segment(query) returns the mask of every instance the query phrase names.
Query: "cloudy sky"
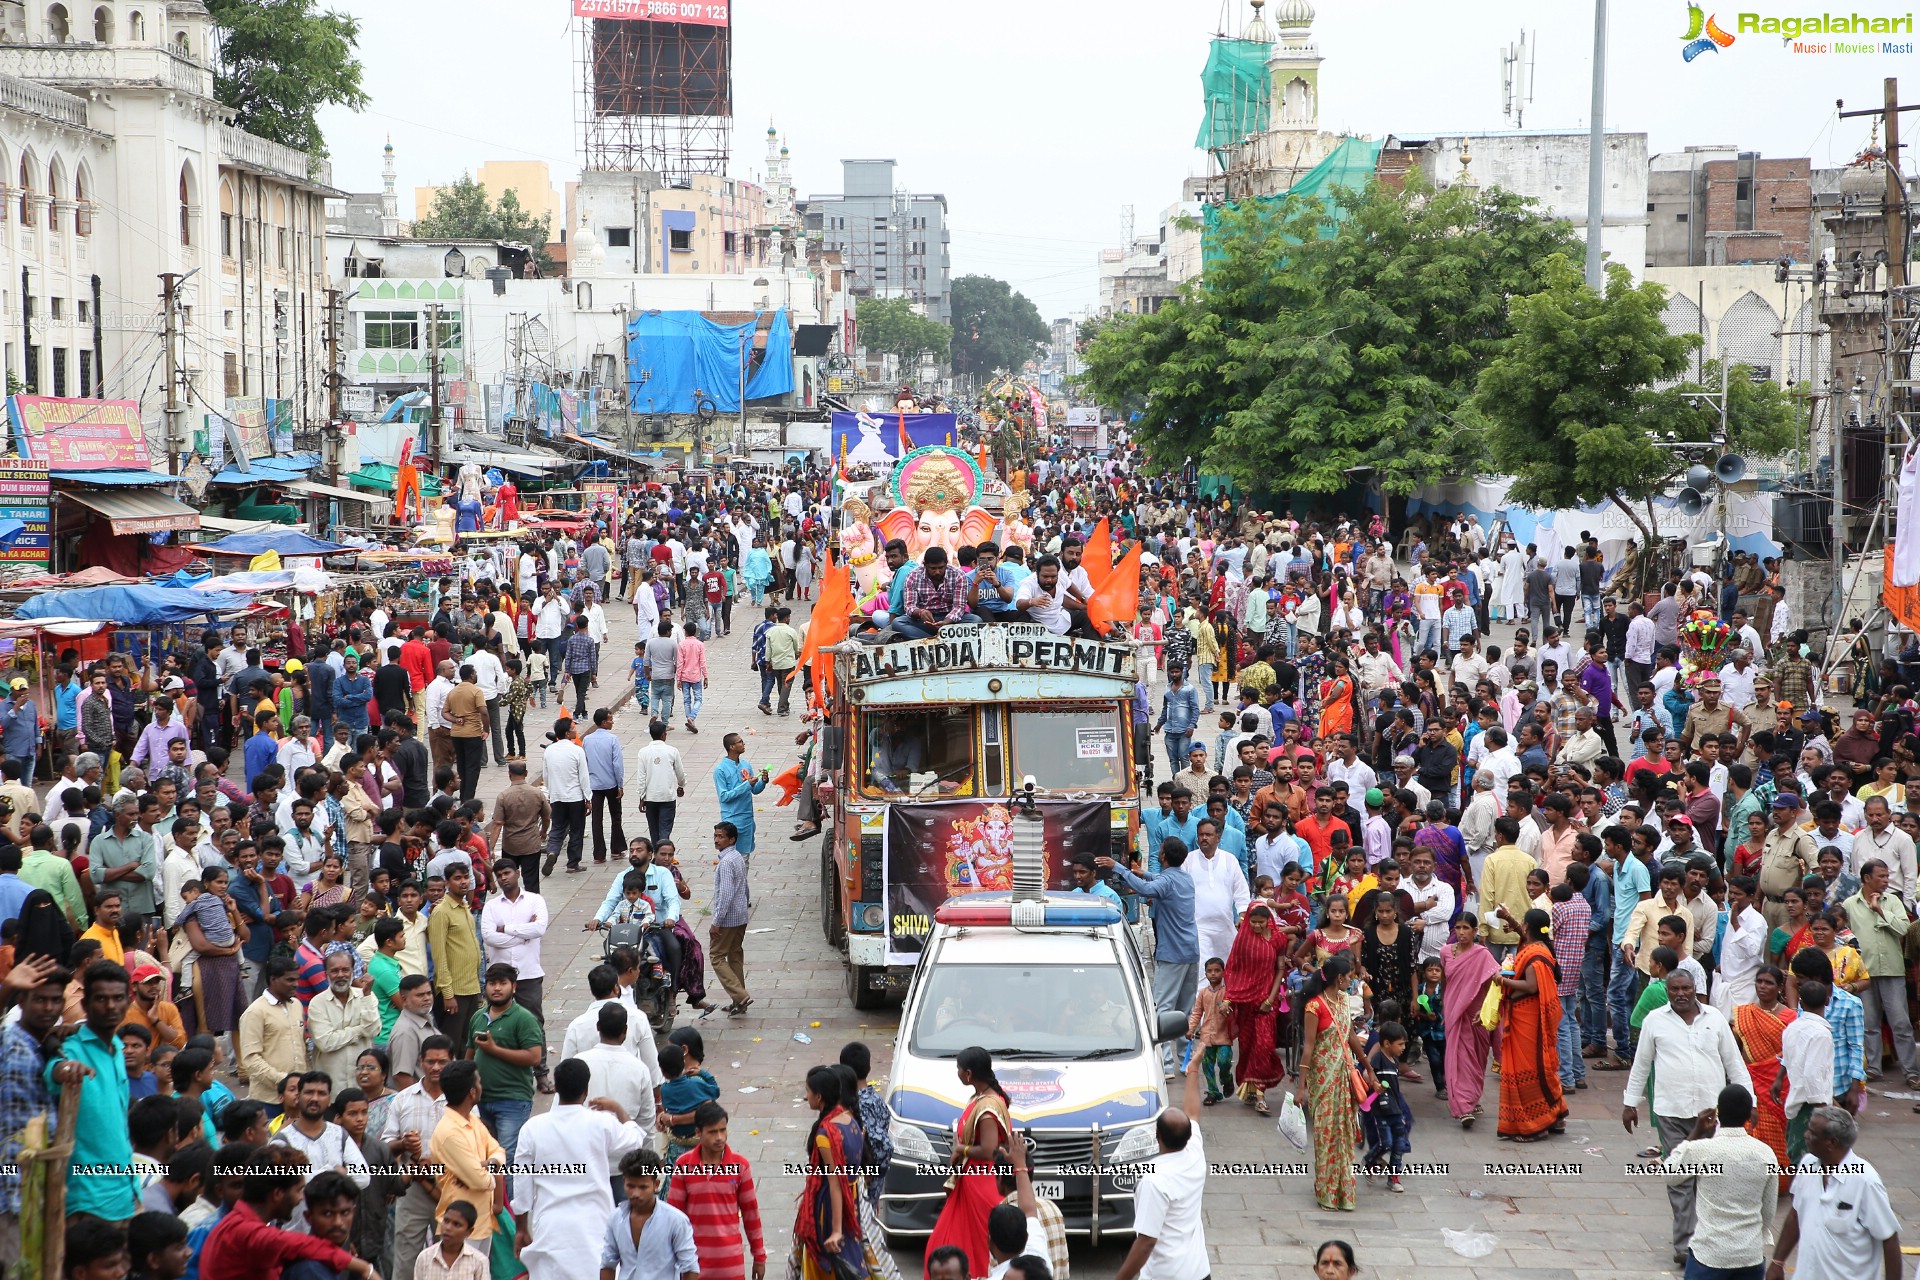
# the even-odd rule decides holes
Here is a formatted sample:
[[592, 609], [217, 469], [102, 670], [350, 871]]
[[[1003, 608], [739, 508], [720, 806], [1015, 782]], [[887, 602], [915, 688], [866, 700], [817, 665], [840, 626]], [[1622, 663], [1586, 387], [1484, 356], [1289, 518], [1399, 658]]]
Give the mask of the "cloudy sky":
[[[1244, 23], [1246, 0], [974, 0], [961, 6], [914, 0], [735, 1], [735, 177], [760, 177], [769, 119], [786, 134], [802, 194], [839, 191], [841, 157], [895, 157], [903, 184], [948, 197], [955, 274], [986, 273], [1010, 280], [1052, 318], [1092, 303], [1097, 251], [1118, 243], [1124, 205], [1145, 234], [1206, 159], [1191, 146], [1201, 115], [1199, 76], [1212, 34]], [[566, 0], [332, 0], [361, 19], [368, 111], [329, 110], [324, 118], [338, 185], [363, 192], [380, 188], [381, 145], [391, 133], [398, 157], [404, 217], [415, 185], [447, 181], [489, 159], [546, 159], [558, 188], [579, 169], [575, 116], [578, 44]], [[1593, 9], [1583, 2], [1348, 0], [1323, 5], [1313, 28], [1322, 56], [1322, 127], [1381, 136], [1509, 128], [1502, 118], [1498, 54], [1525, 26], [1537, 36], [1537, 92], [1524, 120], [1529, 129], [1583, 130], [1588, 122]], [[1856, 107], [1880, 104], [1883, 76], [1909, 70], [1908, 102], [1920, 99], [1920, 64], [1909, 54], [1795, 55], [1775, 37], [1737, 36], [1733, 47], [1682, 62], [1686, 0], [1612, 0], [1608, 127], [1648, 133], [1651, 151], [1713, 143], [1838, 165], [1866, 143], [1869, 121], [1836, 119], [1835, 99]], [[1857, 13], [1906, 15], [1907, 3], [1858, 0]]]

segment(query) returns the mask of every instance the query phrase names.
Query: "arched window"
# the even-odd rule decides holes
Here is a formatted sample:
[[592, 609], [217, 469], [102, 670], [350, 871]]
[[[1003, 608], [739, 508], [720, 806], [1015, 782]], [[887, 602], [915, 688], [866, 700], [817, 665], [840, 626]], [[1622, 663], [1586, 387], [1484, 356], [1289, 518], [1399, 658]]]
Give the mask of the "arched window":
[[184, 246], [191, 246], [195, 243], [193, 232], [198, 210], [198, 199], [197, 186], [190, 165], [183, 165], [179, 182], [179, 231], [180, 243]]
[[443, 273], [446, 278], [458, 278], [464, 275], [466, 267], [465, 255], [455, 248], [448, 250], [443, 259]]
[[96, 8], [94, 15], [94, 41], [104, 44], [112, 43], [114, 36], [113, 13], [110, 7], [103, 5]]
[[178, 31], [174, 43], [174, 51], [183, 58], [192, 58], [192, 52], [189, 36], [185, 31]]
[[48, 31], [50, 40], [55, 43], [65, 43], [69, 41], [71, 32], [71, 25], [68, 11], [64, 4], [56, 3], [49, 7], [47, 14]]
[[289, 246], [290, 234], [288, 224], [288, 206], [284, 195], [276, 195], [273, 205], [273, 236], [275, 248], [276, 267], [284, 271], [289, 268]]
[[577, 309], [581, 311], [592, 311], [592, 302], [593, 296], [591, 283], [580, 282], [575, 285], [575, 296]]
[[237, 258], [235, 193], [231, 185], [223, 180], [219, 187], [220, 249], [223, 258]]
[[30, 155], [23, 155], [19, 167], [20, 199], [19, 203], [21, 224], [25, 226], [36, 226], [34, 177], [33, 166]]
[[128, 34], [130, 41], [143, 42], [146, 37], [144, 16], [138, 10], [129, 14], [128, 25]]
[[86, 237], [91, 235], [93, 216], [89, 193], [89, 187], [85, 168], [76, 169], [74, 184], [75, 215], [74, 222], [76, 236]]

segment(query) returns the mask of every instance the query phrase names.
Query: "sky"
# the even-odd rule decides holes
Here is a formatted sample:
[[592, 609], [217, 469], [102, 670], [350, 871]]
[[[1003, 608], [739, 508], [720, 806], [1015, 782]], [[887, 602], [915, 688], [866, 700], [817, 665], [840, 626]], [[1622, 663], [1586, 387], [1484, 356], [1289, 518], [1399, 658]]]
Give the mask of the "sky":
[[[901, 184], [948, 198], [954, 276], [982, 273], [1009, 280], [1051, 320], [1094, 305], [1097, 253], [1120, 243], [1124, 207], [1132, 206], [1136, 235], [1151, 234], [1187, 176], [1204, 172], [1208, 159], [1192, 147], [1202, 112], [1199, 78], [1213, 34], [1244, 25], [1246, 0], [976, 0], [960, 6], [917, 0], [831, 0], [810, 4], [734, 0], [734, 177], [761, 179], [769, 120], [786, 135], [800, 195], [839, 191], [841, 158], [894, 157]], [[566, 0], [331, 0], [359, 20], [369, 109], [322, 114], [338, 187], [379, 191], [383, 143], [393, 137], [404, 218], [415, 186], [450, 181], [490, 159], [546, 159], [558, 190], [579, 171], [576, 113], [579, 46]], [[1502, 115], [1499, 53], [1526, 28], [1536, 38], [1536, 89], [1526, 129], [1587, 129], [1594, 22], [1591, 4], [1510, 0], [1344, 0], [1322, 4], [1312, 29], [1321, 54], [1321, 127], [1382, 137], [1512, 128]], [[1911, 54], [1795, 54], [1776, 36], [1736, 35], [1733, 45], [1683, 62], [1686, 0], [1610, 0], [1607, 128], [1648, 133], [1650, 152], [1723, 144], [1778, 157], [1810, 155], [1817, 167], [1847, 162], [1868, 140], [1869, 120], [1838, 120], [1835, 105], [1879, 106], [1883, 77], [1908, 71], [1907, 101], [1920, 100], [1920, 62]], [[1908, 0], [1856, 0], [1835, 10], [1905, 16]], [[1823, 6], [1751, 0], [1757, 12], [1786, 15]]]

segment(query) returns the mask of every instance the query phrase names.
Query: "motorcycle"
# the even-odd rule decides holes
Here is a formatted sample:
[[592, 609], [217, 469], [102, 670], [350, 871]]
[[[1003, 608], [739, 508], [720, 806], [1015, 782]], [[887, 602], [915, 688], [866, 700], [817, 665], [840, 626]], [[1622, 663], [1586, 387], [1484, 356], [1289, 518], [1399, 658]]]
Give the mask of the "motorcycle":
[[665, 954], [658, 941], [662, 929], [657, 923], [628, 922], [603, 926], [603, 960], [616, 948], [625, 946], [633, 949], [642, 958], [633, 993], [633, 1002], [645, 1015], [656, 1036], [663, 1036], [671, 1030], [676, 1014], [676, 991], [672, 973], [657, 977], [654, 970], [654, 958]]

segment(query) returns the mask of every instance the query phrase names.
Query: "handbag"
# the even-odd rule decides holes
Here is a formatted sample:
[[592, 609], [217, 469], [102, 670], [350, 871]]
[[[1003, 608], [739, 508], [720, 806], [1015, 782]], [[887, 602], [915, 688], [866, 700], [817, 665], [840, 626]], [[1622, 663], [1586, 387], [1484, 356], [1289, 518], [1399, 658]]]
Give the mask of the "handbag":
[[1495, 1031], [1499, 1022], [1503, 989], [1496, 979], [1490, 982], [1479, 1012], [1479, 1024], [1487, 1031]]

